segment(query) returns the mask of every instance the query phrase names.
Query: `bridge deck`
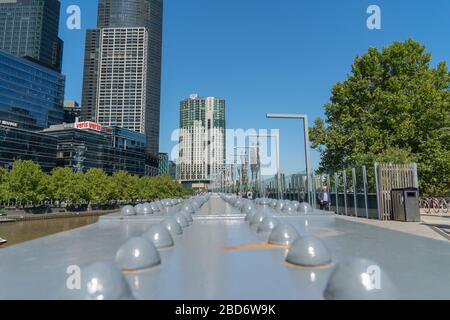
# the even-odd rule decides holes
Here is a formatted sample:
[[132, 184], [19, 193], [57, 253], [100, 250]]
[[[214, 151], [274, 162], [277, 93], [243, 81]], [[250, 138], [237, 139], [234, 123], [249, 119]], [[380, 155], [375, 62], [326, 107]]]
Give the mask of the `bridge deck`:
[[[141, 299], [321, 299], [323, 292], [332, 267], [314, 269], [289, 267], [284, 261], [286, 249], [267, 248], [263, 244], [267, 239], [250, 228], [238, 211], [217, 197], [213, 196], [195, 215], [193, 225], [184, 230], [184, 234], [175, 239], [175, 248], [160, 250], [162, 264], [155, 268], [126, 276], [136, 298]], [[450, 299], [450, 243], [416, 236], [361, 223], [339, 219], [323, 214], [306, 217], [279, 217], [284, 221], [291, 223], [301, 232], [306, 232], [305, 219], [309, 222], [308, 231], [320, 237], [330, 249], [334, 262], [349, 257], [365, 257], [377, 262], [392, 277], [402, 299]], [[0, 299], [54, 299], [60, 297], [67, 280], [66, 268], [71, 265], [83, 266], [98, 261], [113, 260], [117, 250], [128, 238], [140, 235], [151, 225], [159, 222], [159, 217], [119, 220], [117, 215], [105, 216], [96, 224], [32, 241], [0, 250]], [[240, 245], [254, 244], [248, 248]], [[232, 249], [225, 246], [237, 246]]]

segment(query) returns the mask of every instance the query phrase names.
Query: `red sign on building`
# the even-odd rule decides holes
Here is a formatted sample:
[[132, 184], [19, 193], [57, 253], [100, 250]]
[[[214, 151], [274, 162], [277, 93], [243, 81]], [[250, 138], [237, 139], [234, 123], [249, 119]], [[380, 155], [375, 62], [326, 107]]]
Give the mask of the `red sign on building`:
[[108, 127], [105, 127], [97, 123], [87, 121], [85, 122], [81, 122], [75, 123], [75, 128], [78, 129], [88, 129], [97, 131], [102, 132], [106, 132], [111, 133], [112, 131], [112, 129]]

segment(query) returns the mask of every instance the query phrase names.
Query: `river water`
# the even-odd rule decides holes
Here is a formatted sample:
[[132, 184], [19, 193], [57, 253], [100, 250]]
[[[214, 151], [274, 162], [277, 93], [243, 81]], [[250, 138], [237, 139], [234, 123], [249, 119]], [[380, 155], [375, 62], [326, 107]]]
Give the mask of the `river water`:
[[52, 219], [40, 220], [24, 221], [12, 223], [0, 223], [0, 237], [9, 241], [5, 244], [0, 246], [0, 250], [3, 248], [27, 241], [32, 240], [46, 236], [92, 224], [97, 222], [99, 218], [98, 216], [91, 216], [87, 217], [76, 217]]

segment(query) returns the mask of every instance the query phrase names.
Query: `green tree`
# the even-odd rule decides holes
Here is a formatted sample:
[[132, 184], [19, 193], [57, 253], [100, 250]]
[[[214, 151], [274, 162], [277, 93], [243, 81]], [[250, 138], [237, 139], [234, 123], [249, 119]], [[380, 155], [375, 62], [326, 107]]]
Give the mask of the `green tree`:
[[129, 198], [125, 200], [135, 202], [139, 199], [142, 199], [140, 190], [141, 184], [140, 177], [135, 175], [130, 175], [129, 178], [129, 184], [126, 189], [126, 194]]
[[83, 172], [77, 172], [73, 174], [73, 180], [71, 181], [67, 196], [67, 201], [71, 204], [80, 204], [88, 202], [89, 196], [89, 191], [90, 185], [87, 183]]
[[321, 152], [320, 172], [330, 172], [357, 165], [373, 165], [374, 161], [404, 163], [414, 161], [418, 162], [420, 185], [425, 194], [450, 194], [450, 148], [448, 131], [442, 129], [450, 126], [450, 75], [446, 62], [441, 62], [434, 68], [430, 66], [431, 56], [420, 43], [409, 39], [404, 42], [396, 42], [380, 51], [372, 47], [362, 56], [356, 58], [352, 66], [352, 72], [345, 81], [336, 84], [332, 90], [331, 102], [325, 105], [326, 120], [316, 119], [314, 127], [310, 131], [313, 147]]
[[2, 167], [0, 167], [0, 201], [7, 201], [9, 197], [8, 194], [7, 184], [8, 178], [8, 171]]
[[152, 200], [168, 198], [182, 197], [189, 194], [179, 183], [175, 181], [169, 176], [160, 176], [156, 177], [144, 177], [140, 179], [140, 198], [148, 201]]
[[130, 175], [128, 172], [124, 171], [113, 173], [112, 180], [113, 193], [111, 195], [114, 200], [120, 200], [128, 202], [136, 201], [139, 197], [139, 177]]
[[46, 195], [45, 184], [45, 176], [39, 165], [31, 161], [17, 160], [19, 161], [14, 162], [12, 170], [9, 172], [7, 180], [7, 191], [10, 196], [17, 199], [17, 201], [22, 203], [24, 207], [28, 201], [35, 204], [45, 199]]
[[111, 200], [111, 196], [114, 192], [111, 181], [110, 177], [101, 169], [94, 168], [88, 170], [83, 177], [83, 182], [84, 196], [88, 203], [91, 210], [91, 204], [103, 204], [110, 200]]
[[139, 198], [143, 200], [150, 201], [158, 198], [158, 193], [156, 189], [156, 186], [154, 182], [154, 178], [146, 177], [141, 177], [139, 183]]
[[73, 190], [75, 182], [74, 180], [75, 174], [71, 168], [59, 167], [52, 170], [51, 174], [49, 177], [47, 186], [48, 192], [49, 197], [60, 202], [64, 201], [68, 201]]

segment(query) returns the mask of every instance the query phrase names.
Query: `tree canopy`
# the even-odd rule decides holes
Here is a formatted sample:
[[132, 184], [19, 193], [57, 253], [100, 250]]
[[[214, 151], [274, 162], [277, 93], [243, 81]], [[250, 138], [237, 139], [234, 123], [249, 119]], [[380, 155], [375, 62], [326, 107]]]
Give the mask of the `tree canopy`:
[[333, 87], [331, 101], [325, 105], [325, 120], [318, 118], [310, 131], [313, 147], [321, 152], [320, 172], [333, 172], [357, 165], [371, 165], [375, 162], [387, 162], [398, 163], [417, 162], [421, 189], [424, 193], [437, 195], [450, 193], [450, 118], [450, 75], [446, 62], [441, 62], [434, 67], [431, 66], [432, 55], [426, 52], [425, 47], [411, 38], [403, 42], [396, 42], [380, 50], [371, 47], [364, 55], [356, 57], [350, 74], [345, 81], [338, 83]]
[[7, 172], [5, 168], [0, 167], [0, 201], [4, 201], [8, 198], [7, 185]]
[[22, 203], [31, 202], [37, 203], [45, 199], [46, 185], [44, 181], [44, 175], [39, 165], [31, 161], [17, 160], [19, 161], [14, 162], [12, 169], [8, 174], [6, 180], [6, 187], [9, 195], [14, 195], [14, 197], [17, 201]]
[[42, 172], [40, 166], [30, 161], [24, 161], [20, 160], [15, 162], [11, 171], [7, 171], [0, 167], [0, 201], [14, 200], [25, 205], [29, 202], [36, 204], [47, 198], [56, 201], [72, 204], [105, 204], [111, 201], [122, 201], [130, 203], [140, 200], [148, 201], [173, 197], [180, 197], [188, 195], [190, 191], [185, 189], [177, 182], [168, 176], [158, 177], [140, 177], [131, 175], [127, 172], [122, 171], [109, 176], [101, 169], [90, 169], [86, 172], [75, 172], [70, 168], [56, 168], [48, 175]]

